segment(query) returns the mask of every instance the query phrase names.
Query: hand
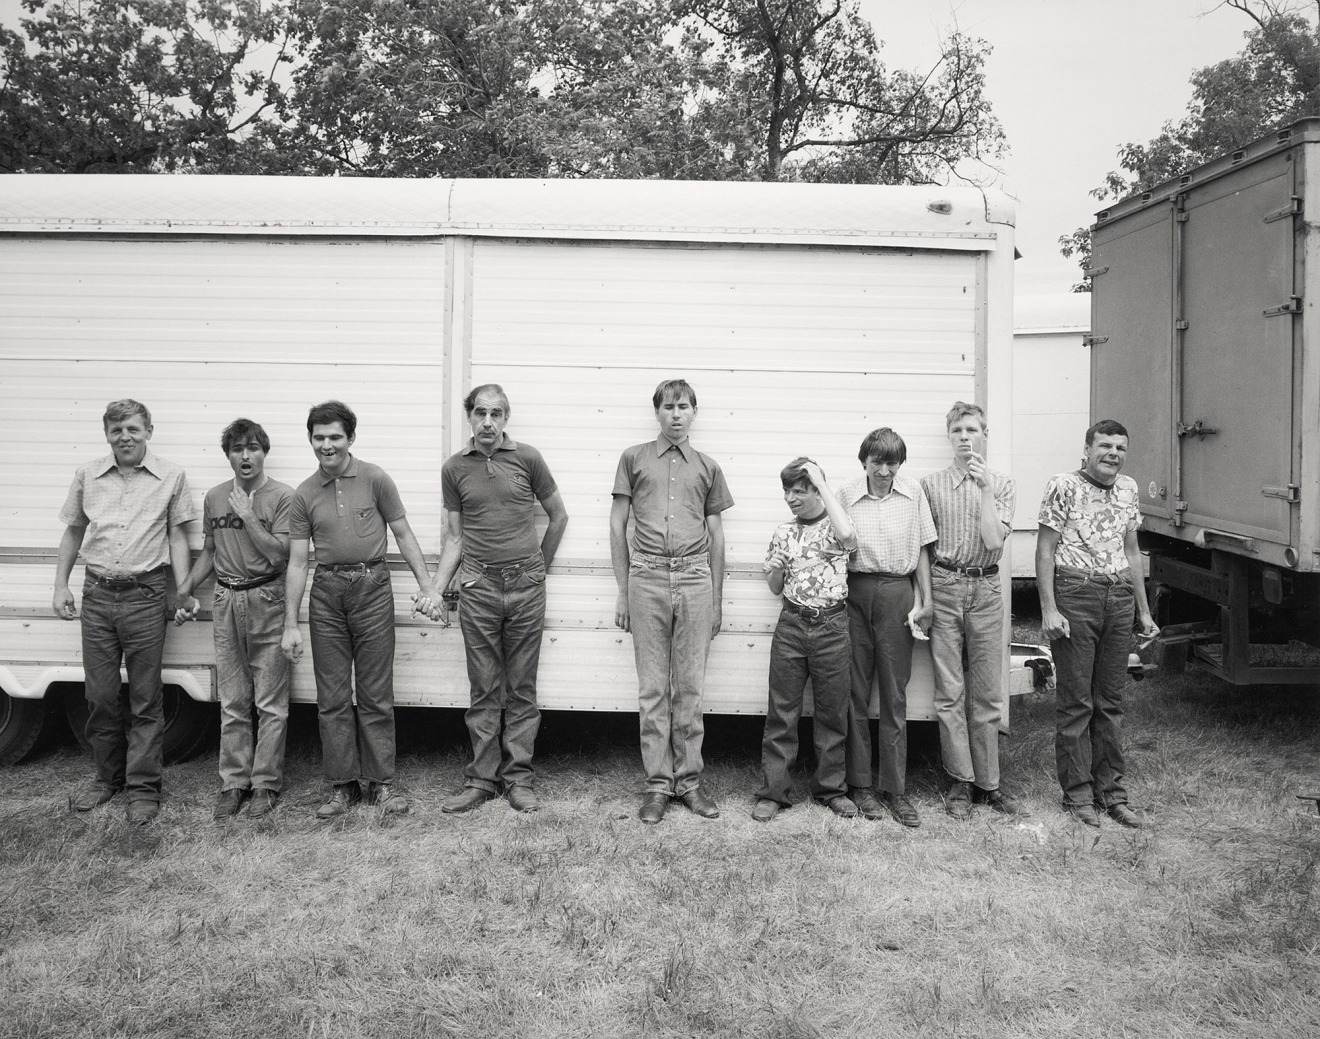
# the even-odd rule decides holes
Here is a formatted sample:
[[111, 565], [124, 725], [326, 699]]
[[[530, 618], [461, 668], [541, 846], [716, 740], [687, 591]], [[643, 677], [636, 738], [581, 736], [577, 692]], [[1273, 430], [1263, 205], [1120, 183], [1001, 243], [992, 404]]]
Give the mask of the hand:
[[713, 604], [712, 615], [712, 623], [711, 638], [713, 639], [720, 633], [722, 626], [722, 603], [717, 601]]
[[915, 638], [922, 640], [928, 639], [928, 632], [933, 619], [933, 604], [914, 605], [907, 616], [907, 623]]
[[616, 626], [622, 629], [626, 632], [630, 631], [630, 616], [627, 591], [623, 590], [618, 592], [616, 597], [615, 620]]
[[803, 463], [802, 468], [813, 486], [818, 492], [823, 493], [827, 485], [824, 474], [818, 464], [813, 461], [808, 461]]
[[1068, 621], [1056, 608], [1052, 610], [1042, 610], [1042, 634], [1046, 639], [1051, 641], [1057, 639], [1070, 637], [1070, 629]]
[[52, 610], [61, 620], [73, 620], [77, 618], [78, 613], [73, 595], [67, 586], [55, 591], [52, 602]]
[[419, 612], [432, 621], [439, 621], [443, 627], [449, 627], [449, 622], [444, 610], [443, 596], [433, 584], [429, 584], [410, 597], [414, 604], [410, 616], [415, 617]]
[[200, 602], [195, 596], [186, 595], [178, 598], [174, 618], [174, 625], [180, 626], [189, 621], [195, 620], [200, 610]]
[[252, 504], [252, 496], [236, 488], [232, 488], [229, 497], [229, 505], [246, 527], [252, 524], [259, 523]]
[[281, 641], [281, 651], [291, 663], [297, 663], [303, 654], [302, 638], [300, 632], [296, 627], [291, 628], [285, 627]]
[[990, 479], [984, 456], [972, 451], [968, 460], [967, 469], [979, 488], [984, 489], [990, 485]]
[[1155, 623], [1150, 613], [1146, 612], [1141, 614], [1138, 620], [1138, 628], [1140, 640], [1139, 648], [1145, 648], [1159, 635], [1160, 629]]

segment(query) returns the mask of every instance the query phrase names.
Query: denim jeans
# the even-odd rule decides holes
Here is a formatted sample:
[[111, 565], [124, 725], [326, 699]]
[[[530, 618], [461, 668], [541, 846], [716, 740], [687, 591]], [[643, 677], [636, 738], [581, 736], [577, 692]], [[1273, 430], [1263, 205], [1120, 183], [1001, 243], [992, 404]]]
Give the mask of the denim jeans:
[[[323, 758], [323, 778], [336, 785], [358, 781], [393, 782], [395, 767], [395, 739], [393, 663], [395, 645], [394, 602], [388, 566], [382, 562], [369, 570], [316, 570], [309, 599], [310, 640], [317, 687], [318, 716]], [[355, 685], [357, 702], [356, 714], [352, 703]]]
[[763, 784], [755, 796], [790, 805], [790, 770], [798, 755], [798, 725], [802, 711], [805, 682], [810, 677], [813, 689], [813, 738], [817, 762], [810, 786], [813, 797], [823, 803], [845, 793], [845, 751], [850, 683], [851, 658], [846, 609], [818, 618], [808, 618], [784, 608], [781, 613], [772, 641], [769, 671], [769, 698], [762, 745]]
[[930, 634], [935, 687], [934, 696], [944, 768], [954, 780], [973, 782], [984, 791], [999, 788], [999, 725], [1002, 713], [1001, 671], [1003, 656], [1003, 615], [999, 574], [972, 576], [932, 567], [933, 622]]
[[473, 760], [465, 769], [465, 785], [494, 793], [518, 785], [531, 785], [533, 751], [541, 717], [536, 699], [536, 684], [545, 614], [545, 563], [540, 555], [515, 566], [484, 568], [465, 559], [460, 570], [460, 625], [463, 634], [471, 700], [465, 718], [473, 748]]
[[[86, 697], [90, 711], [84, 732], [91, 748], [98, 780], [116, 788], [125, 787], [128, 801], [160, 801], [164, 723], [161, 669], [166, 629], [166, 577], [163, 570], [141, 579], [141, 584], [123, 589], [107, 589], [88, 578], [84, 584], [81, 614], [81, 637]], [[128, 696], [123, 697], [120, 670], [122, 660], [128, 674]]]
[[1056, 607], [1069, 623], [1070, 637], [1051, 640], [1057, 687], [1056, 716], [1056, 766], [1065, 804], [1071, 806], [1096, 803], [1106, 808], [1127, 801], [1121, 740], [1122, 700], [1134, 619], [1133, 576], [1129, 570], [1114, 576], [1095, 575], [1056, 566], [1054, 584]]
[[713, 587], [708, 554], [669, 558], [634, 552], [630, 563], [628, 597], [630, 620], [639, 686], [639, 718], [641, 751], [647, 791], [680, 796], [698, 787], [703, 769], [702, 744], [704, 733], [702, 699], [713, 617]]
[[906, 688], [910, 677], [913, 638], [905, 621], [915, 602], [911, 576], [848, 573], [848, 614], [852, 657], [846, 769], [848, 786], [870, 788], [872, 777], [872, 754], [869, 721], [869, 707], [874, 680], [879, 681], [878, 724], [878, 766], [876, 782], [881, 790], [897, 794], [905, 793], [907, 741], [906, 726]]
[[[283, 579], [249, 589], [235, 590], [216, 585], [213, 607], [213, 628], [221, 718], [219, 773], [223, 789], [248, 789], [280, 792], [289, 702], [289, 664], [280, 649], [285, 601]], [[255, 746], [253, 736], [252, 709], [255, 705], [259, 717]]]

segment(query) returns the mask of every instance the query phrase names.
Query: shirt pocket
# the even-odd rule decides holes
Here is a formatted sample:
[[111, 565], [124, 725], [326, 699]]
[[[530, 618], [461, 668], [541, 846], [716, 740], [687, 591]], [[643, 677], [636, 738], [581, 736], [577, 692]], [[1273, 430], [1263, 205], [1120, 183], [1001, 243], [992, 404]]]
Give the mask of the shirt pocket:
[[354, 528], [358, 537], [366, 539], [380, 537], [384, 532], [383, 518], [377, 509], [373, 507], [357, 508], [352, 509]]

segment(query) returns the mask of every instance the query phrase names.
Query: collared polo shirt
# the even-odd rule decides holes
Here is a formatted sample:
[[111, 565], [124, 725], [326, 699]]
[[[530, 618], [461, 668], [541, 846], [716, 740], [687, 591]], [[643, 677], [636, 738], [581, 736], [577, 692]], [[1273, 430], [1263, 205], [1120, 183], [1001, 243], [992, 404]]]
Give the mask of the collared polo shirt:
[[929, 505], [918, 481], [900, 474], [895, 475], [891, 492], [882, 499], [870, 494], [865, 473], [840, 485], [836, 497], [847, 513], [856, 531], [858, 546], [849, 561], [849, 571], [903, 575], [912, 573], [917, 568], [921, 547], [937, 540], [937, 534]]
[[554, 495], [557, 486], [541, 454], [529, 445], [518, 443], [506, 432], [493, 456], [488, 459], [470, 437], [466, 447], [449, 458], [442, 467], [441, 478], [444, 509], [462, 514], [463, 554], [488, 564], [507, 564], [530, 558], [540, 549], [535, 527], [536, 503]]
[[183, 468], [147, 450], [142, 462], [126, 475], [120, 471], [113, 454], [78, 467], [58, 519], [67, 526], [86, 528], [81, 550], [86, 566], [107, 577], [137, 576], [169, 562], [168, 529], [194, 520], [197, 515]]
[[[205, 543], [213, 549], [215, 571], [220, 578], [235, 582], [251, 580], [284, 570], [284, 563], [273, 563], [257, 548], [244, 528], [244, 521], [232, 510], [229, 501], [231, 491], [236, 488], [236, 481], [231, 479], [210, 489], [204, 500], [203, 519]], [[271, 478], [252, 494], [252, 507], [261, 526], [271, 534], [288, 536], [290, 529], [290, 515], [294, 491], [288, 486]]]
[[631, 498], [634, 527], [633, 550], [654, 555], [681, 557], [708, 551], [710, 542], [705, 517], [720, 514], [734, 504], [720, 466], [714, 460], [692, 447], [689, 439], [675, 446], [663, 433], [654, 441], [626, 448], [619, 459], [612, 495]]
[[1130, 477], [1120, 474], [1111, 486], [1105, 487], [1090, 480], [1080, 470], [1057, 475], [1049, 481], [1043, 495], [1037, 522], [1060, 533], [1055, 553], [1055, 564], [1093, 573], [1118, 574], [1130, 568], [1124, 548], [1126, 534], [1140, 527], [1139, 492], [1136, 482]]
[[317, 562], [327, 564], [355, 564], [384, 557], [387, 550], [387, 525], [406, 516], [406, 512], [392, 478], [380, 467], [350, 455], [349, 463], [341, 477], [328, 477], [321, 468], [301, 483], [294, 494], [290, 516], [290, 538], [309, 539], [314, 543]]
[[[959, 567], [986, 567], [997, 565], [1002, 555], [1002, 547], [990, 550], [981, 537], [982, 492], [973, 476], [955, 462], [943, 470], [923, 476], [920, 482], [932, 512], [938, 536], [934, 553], [937, 560]], [[993, 492], [995, 513], [1006, 535], [1011, 531], [1016, 495], [1015, 481], [1007, 475], [989, 468], [987, 472]]]

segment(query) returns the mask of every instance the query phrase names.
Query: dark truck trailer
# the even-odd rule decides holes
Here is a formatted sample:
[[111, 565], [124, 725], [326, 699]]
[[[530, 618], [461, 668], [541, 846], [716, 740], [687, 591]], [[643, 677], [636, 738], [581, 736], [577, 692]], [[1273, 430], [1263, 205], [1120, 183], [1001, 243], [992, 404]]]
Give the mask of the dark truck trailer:
[[1116, 418], [1129, 428], [1131, 445], [1125, 470], [1138, 481], [1144, 520], [1140, 543], [1148, 554], [1164, 662], [1177, 667], [1189, 660], [1233, 684], [1320, 684], [1320, 329], [1320, 230], [1307, 216], [1320, 213], [1320, 119], [1309, 118], [1099, 213], [1092, 231], [1091, 419]]

